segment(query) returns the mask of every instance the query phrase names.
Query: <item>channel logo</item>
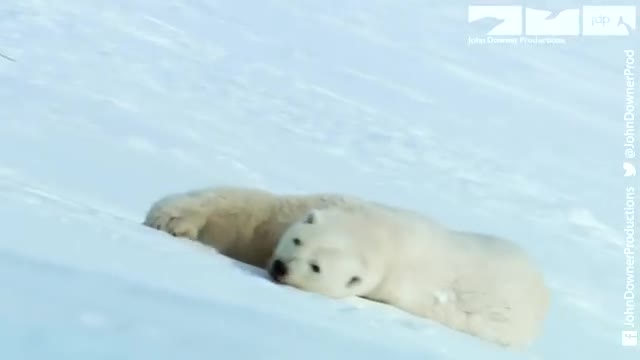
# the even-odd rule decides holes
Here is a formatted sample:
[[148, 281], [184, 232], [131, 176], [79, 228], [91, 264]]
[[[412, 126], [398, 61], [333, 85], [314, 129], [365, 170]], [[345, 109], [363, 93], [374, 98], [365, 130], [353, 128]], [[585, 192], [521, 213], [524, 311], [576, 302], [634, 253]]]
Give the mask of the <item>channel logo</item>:
[[496, 19], [501, 21], [486, 33], [490, 36], [599, 36], [629, 36], [637, 27], [636, 6], [584, 6], [580, 8], [567, 9], [555, 13], [551, 11], [519, 6], [470, 5], [468, 9], [468, 22], [471, 23], [485, 18]]

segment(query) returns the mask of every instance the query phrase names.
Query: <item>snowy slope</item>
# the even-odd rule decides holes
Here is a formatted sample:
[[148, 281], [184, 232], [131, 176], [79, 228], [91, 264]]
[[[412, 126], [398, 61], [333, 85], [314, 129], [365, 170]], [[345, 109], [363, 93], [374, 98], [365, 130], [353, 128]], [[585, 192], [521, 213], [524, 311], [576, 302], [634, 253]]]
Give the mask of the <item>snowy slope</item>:
[[[480, 33], [486, 23], [467, 25], [467, 2], [405, 1], [181, 0], [162, 2], [147, 0], [23, 0], [0, 2], [0, 52], [16, 61], [0, 58], [0, 289], [0, 359], [341, 359], [631, 359], [640, 356], [638, 348], [621, 348], [624, 279], [623, 236], [622, 232], [625, 180], [622, 176], [623, 49], [638, 43], [638, 37], [576, 38], [561, 46], [468, 46], [467, 36]], [[553, 306], [542, 338], [526, 353], [513, 353], [378, 304], [332, 300], [271, 284], [260, 270], [247, 268], [195, 243], [181, 241], [138, 225], [151, 202], [168, 193], [217, 184], [239, 184], [286, 192], [336, 191], [352, 194], [422, 211], [453, 227], [510, 237], [524, 246], [541, 265], [553, 290]]]

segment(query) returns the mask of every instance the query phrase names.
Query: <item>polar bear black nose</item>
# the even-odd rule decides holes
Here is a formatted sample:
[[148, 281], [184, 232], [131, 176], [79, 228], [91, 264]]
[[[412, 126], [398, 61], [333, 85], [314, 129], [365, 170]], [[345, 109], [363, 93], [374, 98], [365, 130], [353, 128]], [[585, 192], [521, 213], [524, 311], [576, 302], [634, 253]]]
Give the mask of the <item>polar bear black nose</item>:
[[288, 269], [286, 264], [282, 261], [278, 259], [276, 259], [273, 263], [269, 272], [271, 276], [274, 280], [279, 281], [285, 276], [287, 275]]

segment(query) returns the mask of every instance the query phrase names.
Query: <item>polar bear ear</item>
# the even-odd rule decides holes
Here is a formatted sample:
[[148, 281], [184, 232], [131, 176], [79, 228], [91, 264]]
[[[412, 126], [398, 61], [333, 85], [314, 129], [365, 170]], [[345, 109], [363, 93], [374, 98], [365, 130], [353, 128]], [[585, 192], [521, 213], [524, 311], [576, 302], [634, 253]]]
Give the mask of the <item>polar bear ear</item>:
[[319, 218], [319, 214], [318, 210], [314, 209], [305, 215], [303, 222], [305, 224], [314, 224], [318, 223]]

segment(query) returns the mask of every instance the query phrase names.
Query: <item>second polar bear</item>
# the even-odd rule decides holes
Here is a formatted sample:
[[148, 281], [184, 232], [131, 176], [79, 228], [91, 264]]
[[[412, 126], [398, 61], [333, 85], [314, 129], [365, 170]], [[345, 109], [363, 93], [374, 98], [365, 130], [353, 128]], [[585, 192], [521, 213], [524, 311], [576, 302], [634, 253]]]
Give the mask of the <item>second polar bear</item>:
[[222, 254], [257, 267], [265, 268], [280, 237], [287, 227], [313, 208], [322, 208], [333, 206], [344, 208], [356, 208], [365, 205], [364, 200], [337, 194], [319, 194], [293, 195], [277, 194], [259, 189], [228, 186], [220, 186], [169, 195], [155, 202], [150, 208], [144, 221], [144, 225], [181, 237], [192, 239], [213, 247]]
[[285, 231], [277, 246], [269, 266], [269, 272], [276, 281], [335, 298], [358, 296], [389, 304], [413, 314], [437, 321], [447, 326], [508, 347], [521, 348], [530, 344], [540, 332], [549, 304], [549, 294], [542, 276], [521, 249], [511, 242], [479, 234], [453, 231], [418, 214], [401, 210], [367, 207], [353, 211], [337, 208], [313, 210]]

